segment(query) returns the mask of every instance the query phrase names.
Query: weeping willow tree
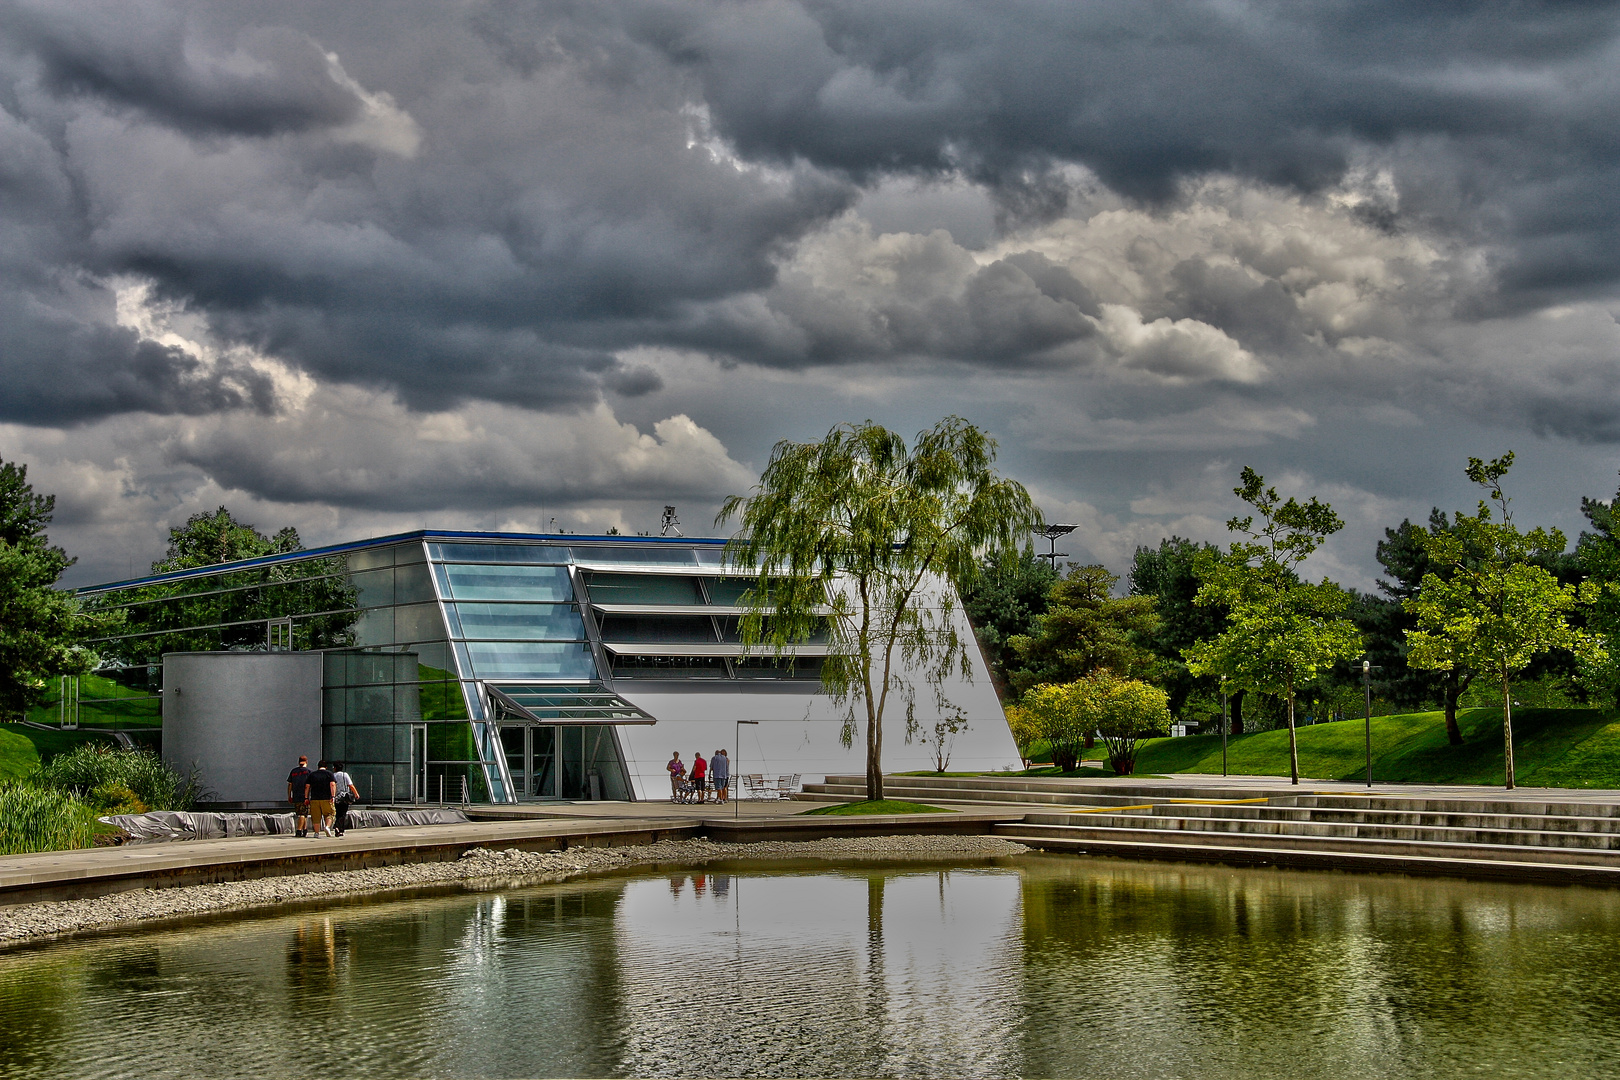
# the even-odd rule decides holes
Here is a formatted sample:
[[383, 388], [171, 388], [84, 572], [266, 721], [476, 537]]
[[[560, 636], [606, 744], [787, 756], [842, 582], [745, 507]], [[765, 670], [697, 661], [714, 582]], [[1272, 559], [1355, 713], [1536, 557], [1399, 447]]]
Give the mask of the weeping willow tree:
[[864, 720], [867, 798], [883, 799], [883, 720], [894, 703], [904, 705], [908, 737], [916, 730], [915, 696], [920, 684], [932, 692], [942, 712], [950, 708], [943, 689], [953, 672], [971, 678], [968, 643], [954, 618], [957, 590], [988, 554], [1015, 550], [1016, 541], [1040, 523], [1040, 516], [1023, 485], [995, 474], [996, 443], [974, 425], [952, 416], [918, 435], [913, 444], [873, 422], [835, 427], [819, 443], [778, 442], [752, 496], [728, 498], [716, 520], [717, 526], [737, 518], [742, 530], [725, 548], [726, 563], [753, 576], [739, 630], [744, 644], [786, 655], [815, 635], [825, 633], [829, 651], [822, 668], [822, 682], [843, 711], [843, 745], [852, 747]]

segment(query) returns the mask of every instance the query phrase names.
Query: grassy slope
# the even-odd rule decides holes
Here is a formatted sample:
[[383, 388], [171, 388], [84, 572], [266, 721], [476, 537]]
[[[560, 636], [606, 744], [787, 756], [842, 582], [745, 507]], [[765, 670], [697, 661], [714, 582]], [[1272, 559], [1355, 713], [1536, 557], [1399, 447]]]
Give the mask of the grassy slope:
[[[1503, 780], [1502, 723], [1500, 709], [1470, 709], [1458, 713], [1465, 745], [1452, 748], [1447, 742], [1440, 712], [1373, 718], [1373, 774], [1375, 781], [1495, 785]], [[1527, 786], [1620, 788], [1620, 716], [1613, 711], [1578, 709], [1520, 709], [1514, 715], [1517, 782]], [[1318, 778], [1358, 780], [1365, 775], [1363, 721], [1359, 719], [1298, 729], [1301, 775]], [[1143, 745], [1138, 757], [1139, 773], [1221, 772], [1220, 737], [1210, 735], [1153, 740]], [[1287, 731], [1279, 730], [1232, 738], [1229, 747], [1229, 769], [1235, 774], [1288, 775]]]
[[0, 726], [0, 780], [11, 779], [29, 775], [43, 760], [88, 741], [112, 742], [111, 737], [103, 733], [85, 730], [71, 731], [46, 731], [10, 724]]

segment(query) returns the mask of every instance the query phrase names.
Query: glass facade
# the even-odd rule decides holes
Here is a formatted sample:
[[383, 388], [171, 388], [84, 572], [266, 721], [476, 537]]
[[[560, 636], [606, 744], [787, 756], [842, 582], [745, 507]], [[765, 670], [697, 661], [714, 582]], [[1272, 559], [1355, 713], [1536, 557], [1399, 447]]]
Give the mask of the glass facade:
[[345, 762], [365, 800], [501, 802], [535, 798], [631, 798], [615, 724], [654, 722], [635, 709], [602, 715], [614, 683], [776, 679], [816, 685], [825, 639], [813, 639], [788, 660], [744, 655], [736, 630], [747, 581], [723, 574], [718, 540], [629, 541], [426, 532], [80, 589], [88, 604], [124, 613], [119, 633], [91, 643], [108, 661], [95, 678], [118, 689], [122, 710], [157, 712], [157, 667], [164, 653], [231, 650], [322, 650], [325, 756]]

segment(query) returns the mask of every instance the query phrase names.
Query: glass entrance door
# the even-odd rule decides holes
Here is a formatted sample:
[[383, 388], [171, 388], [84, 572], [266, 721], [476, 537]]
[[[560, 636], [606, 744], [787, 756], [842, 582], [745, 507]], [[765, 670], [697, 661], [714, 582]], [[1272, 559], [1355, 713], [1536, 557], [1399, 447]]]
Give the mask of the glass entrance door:
[[506, 724], [501, 727], [502, 748], [515, 789], [522, 800], [558, 798], [556, 760], [556, 727], [528, 724]]

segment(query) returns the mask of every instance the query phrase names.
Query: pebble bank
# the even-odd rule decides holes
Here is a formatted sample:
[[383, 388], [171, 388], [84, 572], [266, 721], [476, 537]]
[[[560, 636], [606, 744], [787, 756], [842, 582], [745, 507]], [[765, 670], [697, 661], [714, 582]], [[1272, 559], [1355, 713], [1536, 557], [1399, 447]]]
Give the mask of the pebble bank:
[[365, 893], [376, 893], [492, 878], [510, 880], [515, 885], [532, 884], [596, 872], [663, 863], [698, 865], [723, 859], [837, 861], [1004, 857], [1029, 851], [1024, 845], [995, 837], [922, 835], [725, 844], [700, 838], [628, 847], [581, 847], [542, 853], [474, 847], [453, 862], [431, 862], [337, 872], [322, 872], [196, 886], [137, 890], [90, 899], [0, 907], [0, 943], [12, 943], [139, 922], [266, 907]]

